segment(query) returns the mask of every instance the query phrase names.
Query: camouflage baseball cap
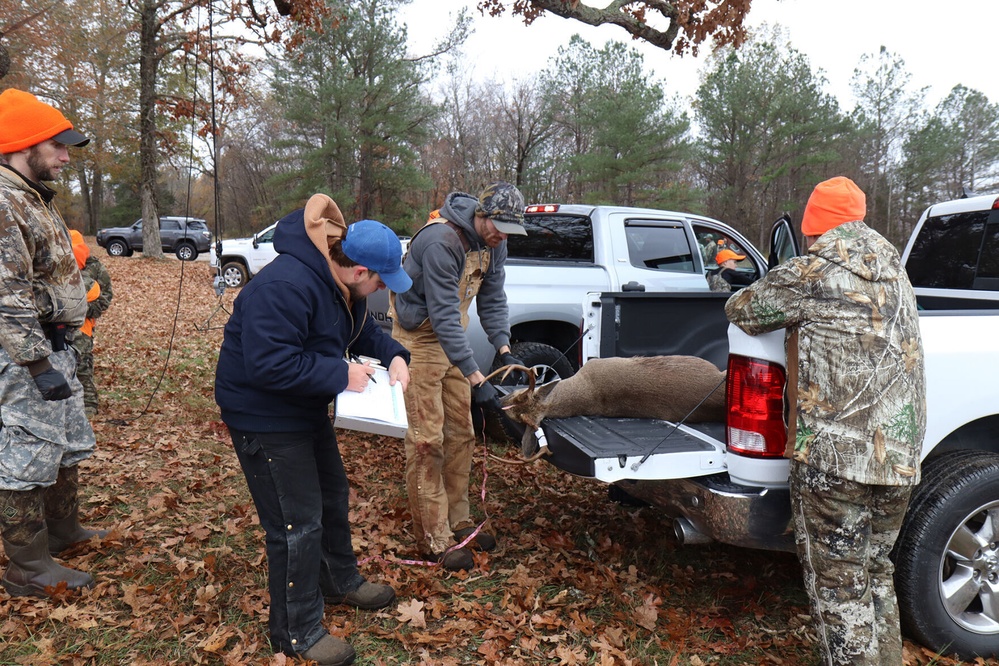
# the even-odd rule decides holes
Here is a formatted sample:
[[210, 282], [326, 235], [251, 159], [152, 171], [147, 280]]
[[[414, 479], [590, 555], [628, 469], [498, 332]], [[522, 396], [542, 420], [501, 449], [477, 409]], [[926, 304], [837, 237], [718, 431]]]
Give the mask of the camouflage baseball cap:
[[476, 212], [491, 218], [497, 230], [504, 234], [527, 235], [524, 225], [524, 219], [525, 201], [523, 196], [515, 186], [507, 182], [497, 181], [487, 186], [479, 196]]

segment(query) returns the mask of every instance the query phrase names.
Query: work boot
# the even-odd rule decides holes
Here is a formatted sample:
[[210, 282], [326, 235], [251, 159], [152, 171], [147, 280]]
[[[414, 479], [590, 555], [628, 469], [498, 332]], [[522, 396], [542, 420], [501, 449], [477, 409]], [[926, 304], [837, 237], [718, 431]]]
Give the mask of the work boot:
[[[481, 530], [467, 546], [472, 546], [474, 543], [481, 551], [490, 552], [496, 548], [497, 544], [495, 537]], [[462, 543], [476, 528], [470, 527], [457, 530], [453, 533], [456, 543]]]
[[466, 571], [471, 570], [474, 566], [474, 562], [471, 551], [466, 548], [455, 548], [439, 554], [430, 554], [423, 556], [427, 559], [434, 561], [439, 562], [443, 568], [452, 571], [457, 571], [461, 570]]
[[365, 581], [356, 590], [340, 595], [332, 594], [323, 596], [326, 602], [332, 604], [344, 603], [365, 610], [375, 610], [387, 607], [396, 599], [396, 592], [390, 585], [376, 584]]
[[79, 522], [78, 483], [78, 471], [76, 466], [60, 468], [56, 483], [45, 489], [44, 497], [46, 524], [48, 531], [49, 552], [55, 557], [77, 543], [89, 540], [95, 536], [102, 538], [107, 535], [107, 531], [85, 529]]
[[49, 552], [47, 533], [44, 529], [35, 534], [26, 546], [18, 546], [3, 538], [3, 547], [10, 562], [0, 581], [2, 585], [12, 597], [33, 596], [47, 597], [46, 587], [55, 587], [64, 580], [69, 591], [92, 587], [95, 581], [89, 574], [65, 567], [53, 560]]
[[90, 540], [93, 537], [103, 538], [109, 533], [105, 530], [90, 530], [80, 525], [77, 512], [75, 509], [71, 515], [60, 519], [46, 519], [46, 524], [48, 528], [48, 547], [51, 555], [56, 556], [65, 551], [75, 544]]
[[356, 655], [354, 648], [348, 643], [336, 637], [327, 634], [316, 643], [300, 655], [304, 658], [315, 661], [320, 666], [346, 666], [354, 662]]

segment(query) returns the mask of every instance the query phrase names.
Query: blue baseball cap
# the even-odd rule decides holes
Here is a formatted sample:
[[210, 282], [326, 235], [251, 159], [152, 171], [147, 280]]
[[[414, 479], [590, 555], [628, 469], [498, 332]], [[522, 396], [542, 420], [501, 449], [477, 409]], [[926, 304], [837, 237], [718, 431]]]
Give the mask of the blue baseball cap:
[[375, 220], [365, 219], [349, 225], [342, 243], [343, 253], [354, 262], [377, 273], [388, 288], [397, 293], [406, 292], [412, 285], [412, 280], [401, 266], [401, 244], [395, 232], [385, 225]]

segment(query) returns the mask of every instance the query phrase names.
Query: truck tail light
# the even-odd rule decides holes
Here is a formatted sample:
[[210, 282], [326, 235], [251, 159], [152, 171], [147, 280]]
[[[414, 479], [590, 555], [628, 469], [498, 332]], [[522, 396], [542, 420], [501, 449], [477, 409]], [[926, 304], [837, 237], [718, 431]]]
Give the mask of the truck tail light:
[[785, 369], [776, 363], [730, 354], [728, 366], [727, 387], [727, 447], [730, 452], [751, 457], [763, 458], [782, 457], [785, 451], [786, 437], [784, 388], [786, 381]]

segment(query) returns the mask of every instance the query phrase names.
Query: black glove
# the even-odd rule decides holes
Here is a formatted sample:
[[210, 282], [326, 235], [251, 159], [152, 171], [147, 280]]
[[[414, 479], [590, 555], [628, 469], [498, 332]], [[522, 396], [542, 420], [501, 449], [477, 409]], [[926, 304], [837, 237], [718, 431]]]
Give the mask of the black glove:
[[72, 391], [68, 383], [62, 373], [52, 367], [34, 376], [32, 376], [43, 398], [47, 401], [56, 401], [66, 399], [72, 396]]
[[[525, 366], [524, 362], [520, 359], [516, 357], [510, 352], [505, 352], [500, 355], [502, 365], [507, 366]], [[507, 377], [513, 384], [524, 385], [528, 383], [528, 378], [526, 374], [523, 370], [516, 370], [511, 372]]]
[[473, 404], [483, 409], [493, 410], [498, 413], [502, 413], [502, 408], [499, 401], [497, 389], [490, 382], [484, 382], [472, 388], [472, 398]]

